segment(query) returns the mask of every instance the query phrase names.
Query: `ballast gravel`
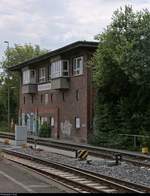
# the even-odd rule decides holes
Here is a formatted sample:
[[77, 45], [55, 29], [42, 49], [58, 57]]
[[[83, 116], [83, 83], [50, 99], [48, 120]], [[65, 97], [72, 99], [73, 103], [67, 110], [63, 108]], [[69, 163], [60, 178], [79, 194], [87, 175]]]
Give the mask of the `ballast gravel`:
[[73, 166], [74, 167], [84, 169], [101, 174], [112, 177], [127, 181], [141, 185], [146, 185], [144, 186], [150, 187], [150, 170], [147, 168], [143, 167], [135, 166], [130, 163], [127, 163], [123, 161], [118, 165], [115, 165], [114, 162], [107, 159], [91, 160], [89, 165], [85, 159], [85, 161], [81, 161], [75, 158], [74, 158], [64, 155], [43, 150], [41, 151], [28, 148], [22, 149], [24, 148], [14, 148], [13, 150], [39, 157], [39, 158], [43, 158], [47, 160], [64, 164]]

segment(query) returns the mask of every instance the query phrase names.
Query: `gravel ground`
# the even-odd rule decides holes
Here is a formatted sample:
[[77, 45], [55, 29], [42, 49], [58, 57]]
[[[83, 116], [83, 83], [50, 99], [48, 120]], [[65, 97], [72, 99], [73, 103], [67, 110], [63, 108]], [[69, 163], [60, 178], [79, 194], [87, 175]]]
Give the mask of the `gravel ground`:
[[52, 160], [54, 161], [52, 162], [57, 162], [74, 166], [75, 167], [84, 169], [108, 176], [114, 177], [120, 179], [139, 184], [144, 185], [150, 187], [150, 169], [145, 168], [133, 165], [122, 161], [120, 165], [116, 165], [118, 166], [112, 164], [113, 162], [109, 160], [106, 159], [92, 160], [91, 164], [87, 164], [87, 161], [80, 161], [74, 158], [73, 158], [55, 153], [44, 151], [45, 150], [40, 151], [34, 150], [30, 148], [23, 149], [22, 148], [12, 149], [17, 151], [26, 153], [32, 155], [39, 156], [40, 158], [44, 158], [51, 161]]

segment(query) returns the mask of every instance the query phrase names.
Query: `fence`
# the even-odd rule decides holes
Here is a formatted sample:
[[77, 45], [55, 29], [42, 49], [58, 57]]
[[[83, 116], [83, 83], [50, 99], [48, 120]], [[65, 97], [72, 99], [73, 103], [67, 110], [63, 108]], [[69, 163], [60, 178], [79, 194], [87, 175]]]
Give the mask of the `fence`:
[[133, 145], [136, 149], [137, 145], [137, 138], [150, 138], [150, 136], [139, 135], [129, 134], [117, 134], [121, 136], [133, 137]]

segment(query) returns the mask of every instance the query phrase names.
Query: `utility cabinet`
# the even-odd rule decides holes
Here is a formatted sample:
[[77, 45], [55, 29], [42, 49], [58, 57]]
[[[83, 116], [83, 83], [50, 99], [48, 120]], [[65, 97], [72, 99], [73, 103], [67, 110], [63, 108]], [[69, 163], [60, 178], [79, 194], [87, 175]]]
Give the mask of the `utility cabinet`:
[[22, 126], [16, 125], [15, 128], [15, 142], [16, 146], [18, 146], [23, 145], [27, 143], [27, 126]]

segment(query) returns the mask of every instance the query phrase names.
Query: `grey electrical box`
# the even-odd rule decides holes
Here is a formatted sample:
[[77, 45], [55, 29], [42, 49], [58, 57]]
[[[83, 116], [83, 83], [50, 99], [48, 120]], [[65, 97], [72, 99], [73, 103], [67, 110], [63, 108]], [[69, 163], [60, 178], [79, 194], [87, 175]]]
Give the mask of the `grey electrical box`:
[[27, 127], [25, 126], [20, 126], [16, 125], [15, 128], [15, 142], [16, 146], [22, 145], [27, 143]]

